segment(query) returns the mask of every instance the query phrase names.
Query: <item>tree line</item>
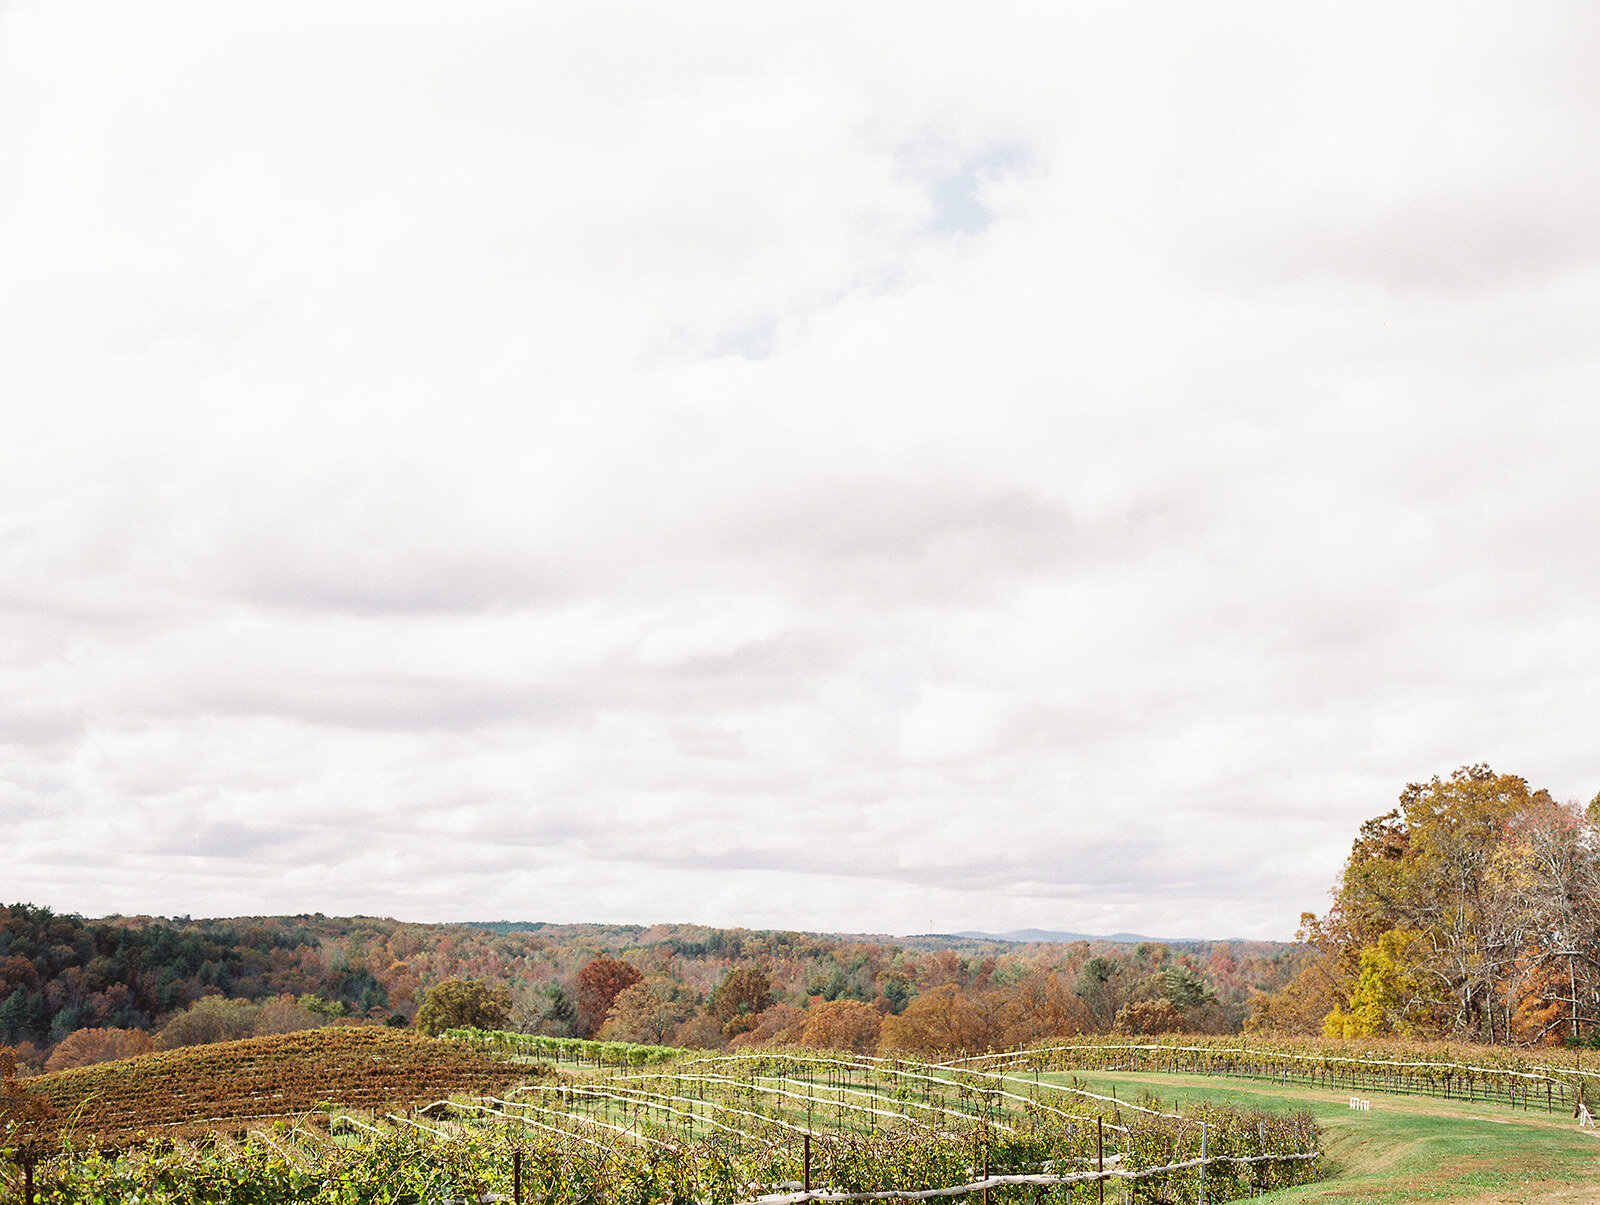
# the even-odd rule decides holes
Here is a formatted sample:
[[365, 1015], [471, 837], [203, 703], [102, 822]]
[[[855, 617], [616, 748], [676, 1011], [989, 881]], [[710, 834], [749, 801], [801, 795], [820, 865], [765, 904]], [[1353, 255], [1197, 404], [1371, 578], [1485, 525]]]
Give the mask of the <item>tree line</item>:
[[1560, 801], [1521, 778], [1478, 764], [1404, 788], [1395, 807], [1361, 824], [1325, 914], [1304, 913], [1300, 934], [1307, 953], [1301, 973], [1281, 991], [1262, 995], [1249, 1024], [1253, 1029], [1357, 1038], [1390, 1035], [1524, 1045], [1592, 1042], [1600, 1031], [1600, 796], [1586, 806]]
[[[427, 990], [415, 1021], [429, 1034], [464, 1026], [647, 1045], [712, 1049], [772, 1046], [802, 1046], [870, 1054], [943, 1055], [978, 1052], [1087, 1033], [1237, 1032], [1245, 1010], [1220, 999], [1214, 982], [1191, 956], [1178, 955], [1162, 943], [1145, 942], [1072, 960], [1041, 957], [1001, 965], [988, 959], [969, 980], [944, 982], [911, 992], [899, 1005], [885, 993], [869, 999], [817, 993], [792, 1002], [763, 966], [733, 966], [708, 995], [695, 996], [678, 979], [644, 973], [631, 963], [603, 956], [588, 961], [577, 972], [570, 1000], [559, 983], [551, 993], [563, 1003], [533, 1015], [521, 1014], [507, 988], [483, 981], [452, 979]], [[1237, 970], [1232, 954], [1220, 949], [1208, 965]]]
[[68, 1066], [155, 1049], [329, 1024], [431, 1024], [424, 1011], [431, 993], [447, 983], [477, 983], [505, 1004], [498, 1026], [545, 1034], [712, 1048], [799, 1040], [866, 1052], [884, 1043], [931, 1052], [940, 1042], [972, 1049], [1059, 1034], [1166, 1028], [1235, 1033], [1259, 994], [1290, 982], [1296, 967], [1294, 950], [1283, 943], [1118, 943], [1020, 944], [957, 938], [881, 939], [679, 925], [417, 925], [379, 918], [265, 917], [197, 921], [188, 918], [116, 917], [91, 921], [23, 904], [0, 909], [0, 1042], [15, 1047], [23, 1067]]

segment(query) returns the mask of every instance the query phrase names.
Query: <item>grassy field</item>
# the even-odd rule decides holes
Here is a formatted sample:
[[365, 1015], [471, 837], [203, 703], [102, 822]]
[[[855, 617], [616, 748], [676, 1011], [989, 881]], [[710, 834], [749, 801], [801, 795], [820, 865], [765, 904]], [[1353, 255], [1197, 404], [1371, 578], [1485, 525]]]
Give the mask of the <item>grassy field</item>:
[[[1370, 1112], [1350, 1110], [1349, 1096], [1305, 1087], [1261, 1084], [1220, 1078], [1123, 1073], [1078, 1076], [1091, 1090], [1134, 1100], [1145, 1090], [1157, 1094], [1168, 1107], [1209, 1100], [1272, 1110], [1308, 1108], [1325, 1129], [1328, 1179], [1315, 1184], [1280, 1190], [1263, 1198], [1279, 1205], [1397, 1205], [1404, 1202], [1445, 1202], [1482, 1205], [1574, 1205], [1578, 1202], [1600, 1202], [1600, 1139], [1593, 1130], [1580, 1131], [1570, 1116], [1396, 1095], [1372, 1095]], [[1048, 1077], [1070, 1083], [1070, 1075]]]

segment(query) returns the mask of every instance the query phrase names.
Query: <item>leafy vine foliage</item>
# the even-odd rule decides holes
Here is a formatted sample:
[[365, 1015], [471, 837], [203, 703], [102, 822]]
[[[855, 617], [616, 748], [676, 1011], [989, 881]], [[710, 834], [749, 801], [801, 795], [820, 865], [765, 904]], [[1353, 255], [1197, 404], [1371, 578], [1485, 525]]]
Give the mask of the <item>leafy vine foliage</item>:
[[[1044, 1083], [1007, 1072], [794, 1051], [724, 1056], [678, 1053], [663, 1065], [593, 1065], [581, 1075], [521, 1062], [522, 1082], [487, 1094], [459, 1093], [420, 1112], [332, 1107], [286, 1112], [282, 1096], [241, 1061], [261, 1040], [240, 1044], [232, 1069], [214, 1065], [217, 1051], [154, 1054], [116, 1068], [52, 1077], [101, 1096], [119, 1076], [137, 1092], [150, 1086], [135, 1070], [138, 1063], [194, 1064], [196, 1075], [163, 1085], [169, 1116], [146, 1098], [148, 1128], [91, 1134], [40, 1166], [40, 1182], [51, 1201], [140, 1201], [148, 1205], [282, 1201], [351, 1205], [472, 1199], [515, 1192], [538, 1205], [651, 1205], [693, 1201], [719, 1205], [811, 1184], [837, 1194], [985, 1187], [1000, 1205], [1027, 1205], [1042, 1198], [1092, 1200], [1096, 1174], [1131, 1177], [1137, 1199], [1174, 1202], [1223, 1201], [1316, 1176], [1318, 1133], [1309, 1118], [1209, 1108], [1183, 1115], [1162, 1112], [1159, 1101], [1111, 1102], [1056, 1079]], [[349, 1099], [372, 1090], [371, 1058], [409, 1051], [414, 1060], [459, 1060], [470, 1045], [372, 1031], [380, 1045], [351, 1045], [350, 1029], [281, 1038], [276, 1046], [327, 1047], [318, 1089]], [[212, 1136], [187, 1128], [170, 1103], [213, 1113], [222, 1102], [196, 1100], [207, 1083], [228, 1085], [232, 1120], [211, 1118]], [[1193, 1164], [1204, 1146], [1212, 1161], [1205, 1169]], [[496, 1035], [474, 1034], [471, 1045], [487, 1045]]]
[[49, 1098], [19, 1082], [14, 1052], [0, 1046], [0, 1150], [19, 1160], [34, 1160], [48, 1153], [54, 1148], [57, 1129], [54, 1123], [55, 1108]]

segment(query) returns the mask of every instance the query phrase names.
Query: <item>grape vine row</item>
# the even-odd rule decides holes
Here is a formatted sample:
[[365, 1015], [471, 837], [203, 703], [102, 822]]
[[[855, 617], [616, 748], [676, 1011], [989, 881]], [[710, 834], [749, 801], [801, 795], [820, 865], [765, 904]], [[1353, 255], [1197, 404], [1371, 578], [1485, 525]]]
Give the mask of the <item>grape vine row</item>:
[[1592, 1105], [1600, 1098], [1600, 1070], [1583, 1070], [1576, 1051], [1571, 1067], [1549, 1061], [1556, 1051], [1524, 1052], [1495, 1048], [1408, 1044], [1366, 1047], [1332, 1041], [1322, 1043], [1301, 1039], [1269, 1039], [1242, 1044], [1235, 1038], [1185, 1037], [1141, 1043], [1113, 1037], [1087, 1037], [952, 1060], [940, 1066], [952, 1067], [1062, 1071], [1144, 1071], [1266, 1079], [1325, 1088], [1418, 1095], [1507, 1105], [1513, 1108], [1575, 1113], [1580, 1102]]
[[[281, 1201], [347, 1205], [482, 1199], [485, 1194], [537, 1205], [649, 1205], [677, 1201], [721, 1205], [778, 1195], [791, 1202], [987, 1192], [993, 1205], [1092, 1200], [1101, 1180], [1120, 1179], [1138, 1201], [1221, 1202], [1316, 1176], [1319, 1134], [1306, 1114], [1289, 1117], [1203, 1107], [1172, 1113], [1152, 1098], [1121, 1102], [1057, 1077], [1028, 1082], [1010, 1071], [803, 1052], [763, 1052], [678, 1059], [659, 1066], [600, 1067], [459, 1092], [416, 1109], [357, 1100], [263, 1123], [245, 1120], [237, 1106], [203, 1138], [195, 1128], [110, 1142], [81, 1131], [79, 1145], [38, 1166], [41, 1200], [99, 1202], [139, 1200], [155, 1205]], [[371, 1085], [347, 1059], [346, 1082], [358, 1090]]]

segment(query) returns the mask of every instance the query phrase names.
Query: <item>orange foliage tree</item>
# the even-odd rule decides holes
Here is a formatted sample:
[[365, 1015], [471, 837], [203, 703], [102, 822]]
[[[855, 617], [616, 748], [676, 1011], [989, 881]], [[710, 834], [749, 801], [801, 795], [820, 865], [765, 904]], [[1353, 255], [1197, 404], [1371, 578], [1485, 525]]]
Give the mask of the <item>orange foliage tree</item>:
[[1022, 1045], [1051, 1038], [1066, 1037], [1089, 1031], [1093, 1025], [1087, 1006], [1060, 972], [1048, 969], [1032, 970], [999, 990], [1006, 1005], [1006, 1027], [1002, 1044], [1008, 1046]]
[[729, 1043], [730, 1049], [758, 1046], [799, 1044], [808, 1020], [808, 1012], [790, 1004], [780, 1003], [762, 1011], [754, 1028], [734, 1037]]
[[67, 1036], [55, 1049], [45, 1063], [45, 1070], [51, 1072], [132, 1057], [150, 1052], [153, 1048], [152, 1036], [144, 1031], [132, 1029], [102, 1028], [77, 1030]]
[[591, 960], [580, 969], [577, 979], [575, 1031], [579, 1037], [593, 1037], [604, 1022], [620, 992], [644, 980], [642, 973], [630, 964], [616, 960], [600, 957]]
[[880, 1046], [885, 1053], [902, 1053], [921, 1056], [971, 1053], [1004, 1044], [1006, 1029], [1004, 1010], [996, 992], [963, 992], [951, 983], [924, 992], [913, 999], [902, 1014], [883, 1018]]
[[866, 1054], [877, 1051], [883, 1014], [870, 1005], [857, 1000], [837, 999], [810, 1008], [799, 1042], [806, 1047], [840, 1050]]
[[668, 1045], [679, 1027], [692, 1016], [695, 1010], [692, 1003], [674, 997], [674, 985], [664, 981], [657, 983], [636, 982], [618, 992], [606, 1019], [596, 1035], [602, 1040], [630, 1042], [651, 1045]]
[[1133, 1002], [1119, 1010], [1111, 1032], [1126, 1035], [1155, 1035], [1179, 1033], [1184, 1028], [1183, 1016], [1170, 1000], [1163, 999], [1148, 999]]

